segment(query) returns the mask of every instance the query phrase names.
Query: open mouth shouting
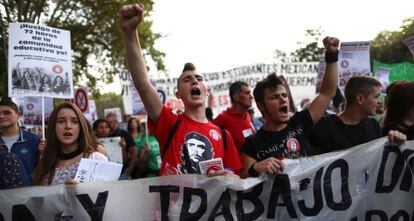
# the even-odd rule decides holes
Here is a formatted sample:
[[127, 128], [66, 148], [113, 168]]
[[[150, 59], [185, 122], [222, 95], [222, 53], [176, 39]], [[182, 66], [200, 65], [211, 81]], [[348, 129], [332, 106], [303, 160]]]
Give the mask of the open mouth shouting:
[[278, 109], [278, 113], [282, 114], [282, 116], [286, 116], [287, 118], [288, 114], [288, 107], [289, 106], [285, 105], [283, 106]]
[[191, 96], [197, 96], [201, 95], [201, 90], [200, 89], [195, 87], [196, 88], [192, 88], [191, 91]]

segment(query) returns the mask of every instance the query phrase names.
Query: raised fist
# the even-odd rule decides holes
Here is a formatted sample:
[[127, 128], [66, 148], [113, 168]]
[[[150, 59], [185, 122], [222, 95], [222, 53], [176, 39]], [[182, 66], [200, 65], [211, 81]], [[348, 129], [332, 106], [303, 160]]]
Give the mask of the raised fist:
[[119, 16], [121, 28], [124, 32], [128, 32], [135, 31], [138, 25], [140, 24], [144, 17], [144, 5], [142, 4], [137, 3], [135, 4], [125, 5], [120, 8], [119, 12]]
[[326, 51], [331, 52], [337, 52], [339, 49], [339, 42], [340, 42], [338, 38], [334, 37], [330, 37], [328, 36], [323, 39], [323, 43], [326, 50]]

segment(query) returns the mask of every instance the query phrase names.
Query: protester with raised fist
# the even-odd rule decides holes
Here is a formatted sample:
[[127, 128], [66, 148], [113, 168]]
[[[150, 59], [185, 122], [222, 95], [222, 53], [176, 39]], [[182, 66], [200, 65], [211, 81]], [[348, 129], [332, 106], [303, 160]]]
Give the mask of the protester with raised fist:
[[257, 176], [261, 173], [274, 174], [280, 173], [284, 170], [281, 161], [284, 157], [293, 159], [306, 156], [308, 153], [308, 147], [306, 139], [312, 127], [324, 114], [330, 102], [335, 95], [338, 79], [338, 72], [337, 65], [339, 40], [334, 37], [327, 37], [322, 40], [326, 49], [325, 58], [327, 63], [325, 73], [323, 77], [320, 92], [310, 104], [308, 108], [296, 113], [289, 119], [289, 101], [287, 87], [282, 79], [272, 74], [257, 84], [253, 92], [257, 106], [261, 112], [265, 122], [263, 127], [253, 136], [247, 138], [242, 149], [241, 157], [244, 167], [242, 176]]
[[156, 137], [160, 144], [160, 151], [162, 158], [161, 175], [169, 175], [187, 173], [200, 173], [200, 168], [198, 163], [193, 161], [189, 156], [188, 141], [191, 139], [197, 139], [204, 150], [205, 156], [201, 161], [208, 160], [215, 158], [222, 158], [224, 168], [230, 169], [216, 172], [213, 175], [231, 174], [230, 170], [240, 170], [241, 164], [233, 140], [228, 132], [221, 132], [220, 128], [208, 121], [205, 114], [205, 103], [207, 91], [203, 76], [197, 72], [194, 65], [190, 63], [186, 64], [178, 80], [176, 96], [183, 101], [185, 109], [183, 114], [177, 116], [168, 109], [162, 105], [162, 102], [155, 89], [150, 83], [137, 32], [138, 25], [142, 23], [144, 18], [144, 6], [140, 4], [123, 5], [119, 12], [120, 24], [123, 33], [127, 58], [128, 67], [134, 82], [136, 88], [143, 102], [149, 118], [149, 128], [152, 134]]

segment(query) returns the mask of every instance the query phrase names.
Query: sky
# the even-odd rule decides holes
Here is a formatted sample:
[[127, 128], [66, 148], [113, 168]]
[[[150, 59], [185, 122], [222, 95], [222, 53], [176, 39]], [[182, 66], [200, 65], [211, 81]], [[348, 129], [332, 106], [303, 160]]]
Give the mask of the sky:
[[[289, 53], [298, 48], [297, 42], [305, 41], [305, 30], [321, 28], [324, 36], [336, 36], [343, 42], [352, 41], [372, 41], [381, 30], [398, 30], [402, 23], [403, 19], [414, 16], [414, 0], [373, 1], [353, 0], [342, 1], [310, 0], [291, 0], [287, 1], [269, 0], [257, 0], [253, 1], [233, 0], [154, 0], [154, 10], [147, 19], [153, 20], [153, 31], [166, 36], [156, 42], [156, 48], [166, 53], [164, 61], [168, 72], [171, 76], [179, 75], [185, 62], [193, 62], [200, 72], [210, 72], [223, 71], [237, 67], [251, 64], [271, 62], [275, 50], [279, 49]], [[119, 91], [120, 85], [116, 77], [116, 81], [109, 87], [105, 89], [110, 91]], [[150, 74], [154, 76], [159, 74], [150, 63]]]

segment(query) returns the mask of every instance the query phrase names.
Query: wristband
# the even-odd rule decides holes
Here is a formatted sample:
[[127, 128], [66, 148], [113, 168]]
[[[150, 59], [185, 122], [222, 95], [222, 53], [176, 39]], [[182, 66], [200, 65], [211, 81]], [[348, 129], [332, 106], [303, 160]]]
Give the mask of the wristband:
[[254, 165], [258, 162], [253, 163], [249, 168], [248, 171], [249, 176], [254, 177], [258, 177], [259, 175], [259, 173], [254, 169]]
[[325, 51], [325, 62], [328, 63], [333, 63], [338, 61], [338, 57], [339, 51], [333, 52], [331, 52]]

